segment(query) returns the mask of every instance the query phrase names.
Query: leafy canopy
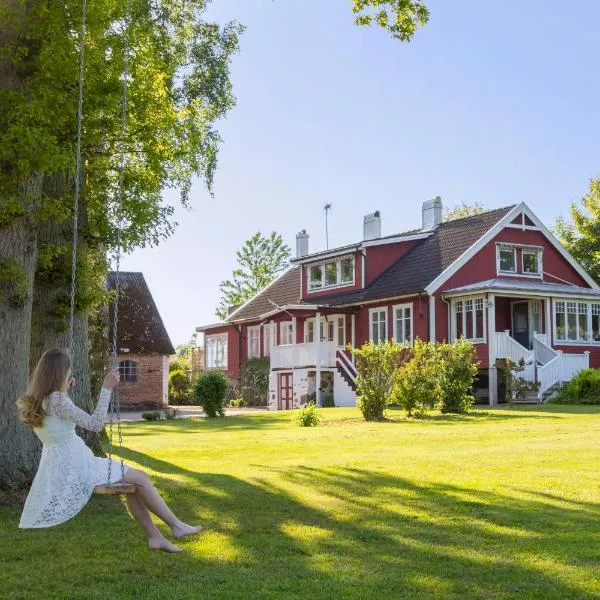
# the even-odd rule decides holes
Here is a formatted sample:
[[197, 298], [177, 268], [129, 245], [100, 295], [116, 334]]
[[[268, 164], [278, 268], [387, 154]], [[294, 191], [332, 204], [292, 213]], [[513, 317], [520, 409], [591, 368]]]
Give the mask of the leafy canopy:
[[477, 202], [473, 204], [468, 204], [463, 202], [450, 209], [446, 208], [444, 212], [444, 221], [451, 221], [475, 215], [485, 212], [483, 205]]
[[249, 300], [275, 279], [282, 272], [287, 268], [291, 254], [290, 248], [285, 244], [281, 236], [273, 231], [269, 237], [262, 236], [259, 231], [245, 242], [243, 246], [236, 254], [238, 266], [234, 271], [231, 279], [224, 281], [220, 284], [221, 300], [215, 314], [223, 320], [227, 317], [230, 306], [238, 306]]

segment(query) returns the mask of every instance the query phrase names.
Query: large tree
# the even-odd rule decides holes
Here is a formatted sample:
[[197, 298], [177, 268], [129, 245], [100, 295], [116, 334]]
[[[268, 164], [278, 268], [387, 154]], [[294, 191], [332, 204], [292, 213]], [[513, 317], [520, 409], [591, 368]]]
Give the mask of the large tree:
[[[124, 251], [158, 243], [173, 232], [173, 207], [165, 203], [162, 193], [165, 188], [179, 188], [186, 205], [193, 177], [201, 177], [211, 188], [220, 140], [215, 124], [234, 104], [229, 74], [230, 57], [237, 49], [241, 27], [233, 22], [221, 27], [202, 18], [209, 0], [97, 0], [88, 3], [85, 63], [82, 194], [79, 212], [77, 281], [75, 347], [82, 360], [77, 367], [86, 381], [78, 400], [82, 405], [90, 376], [87, 358], [89, 314], [106, 314], [98, 302], [104, 301], [103, 282], [107, 267], [106, 255], [115, 247], [117, 228], [116, 208], [121, 158], [124, 153], [122, 226]], [[25, 484], [35, 471], [37, 443], [32, 433], [18, 423], [14, 401], [25, 389], [30, 363], [47, 345], [66, 345], [68, 283], [74, 178], [81, 0], [6, 0], [0, 4], [0, 365], [0, 455], [0, 487]], [[358, 25], [380, 25], [396, 38], [407, 42], [429, 16], [422, 2], [405, 0], [352, 0]], [[131, 61], [128, 77], [124, 76], [124, 37], [127, 4], [131, 6], [129, 26]], [[127, 136], [121, 137], [122, 79], [128, 80]], [[106, 328], [95, 320], [93, 328], [104, 332]], [[92, 355], [103, 345], [92, 347]]]
[[570, 206], [571, 223], [562, 217], [558, 219], [555, 228], [557, 235], [561, 242], [574, 257], [582, 264], [585, 270], [600, 284], [600, 176], [590, 181], [589, 190], [579, 203], [573, 201]]
[[463, 202], [451, 208], [446, 208], [444, 214], [444, 221], [450, 221], [459, 219], [483, 213], [486, 209], [480, 203], [468, 204]]
[[287, 268], [291, 254], [291, 250], [284, 242], [281, 236], [273, 231], [269, 237], [262, 236], [259, 231], [245, 242], [241, 249], [236, 252], [237, 266], [230, 279], [220, 283], [221, 299], [216, 311], [216, 316], [223, 320], [227, 317], [230, 307], [241, 305], [262, 290]]

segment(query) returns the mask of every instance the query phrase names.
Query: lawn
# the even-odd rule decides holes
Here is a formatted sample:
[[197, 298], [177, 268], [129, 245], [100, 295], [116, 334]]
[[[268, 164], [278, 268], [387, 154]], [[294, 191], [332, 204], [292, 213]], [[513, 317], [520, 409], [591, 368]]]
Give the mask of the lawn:
[[184, 554], [170, 555], [147, 551], [143, 535], [116, 498], [95, 496], [82, 513], [64, 525], [49, 530], [19, 531], [17, 508], [0, 507], [0, 597], [9, 599], [242, 599], [523, 598], [555, 599], [600, 598], [600, 408], [547, 406], [475, 412], [467, 417], [438, 417], [407, 421], [394, 412], [386, 423], [363, 423], [355, 409], [325, 409], [323, 425], [312, 429], [296, 428], [289, 412], [236, 416], [213, 422], [204, 419], [128, 424], [123, 431], [127, 461], [146, 469], [183, 519], [204, 524], [206, 533], [183, 543]]

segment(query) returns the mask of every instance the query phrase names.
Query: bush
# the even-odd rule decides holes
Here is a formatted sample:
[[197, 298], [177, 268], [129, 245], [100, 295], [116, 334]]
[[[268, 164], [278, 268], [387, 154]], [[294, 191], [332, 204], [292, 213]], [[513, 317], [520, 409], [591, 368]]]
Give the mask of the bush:
[[194, 403], [201, 406], [206, 414], [209, 418], [223, 417], [225, 414], [224, 409], [224, 405], [229, 385], [229, 381], [226, 375], [220, 371], [207, 371], [199, 376], [194, 385], [193, 392]]
[[416, 339], [410, 353], [410, 358], [403, 363], [396, 375], [394, 387], [389, 401], [400, 406], [406, 411], [407, 416], [423, 416], [430, 410], [436, 408], [440, 403], [441, 394], [440, 389], [441, 375], [436, 354], [436, 344], [424, 342]]
[[190, 383], [188, 377], [184, 371], [180, 369], [176, 369], [169, 372], [169, 400], [177, 404], [184, 404], [189, 399]]
[[581, 371], [565, 385], [559, 391], [557, 397], [550, 401], [553, 403], [562, 404], [584, 404], [589, 405], [600, 404], [600, 369], [587, 369]]
[[505, 399], [511, 407], [515, 399], [523, 397], [529, 391], [539, 391], [540, 383], [536, 381], [530, 381], [522, 378], [520, 374], [525, 370], [525, 360], [522, 358], [517, 362], [512, 361], [509, 357], [505, 361], [499, 360], [496, 361], [496, 367], [503, 373], [505, 385]]
[[472, 391], [478, 368], [477, 354], [473, 344], [462, 338], [451, 344], [438, 344], [436, 350], [436, 359], [440, 377], [440, 408], [443, 413], [455, 413], [462, 414], [467, 413], [475, 401]]
[[178, 414], [178, 412], [175, 408], [171, 407], [166, 407], [163, 411], [163, 415], [165, 419], [171, 420], [176, 418]]
[[317, 412], [315, 404], [311, 402], [304, 407], [300, 408], [297, 413], [295, 419], [298, 426], [305, 427], [309, 427], [318, 426], [320, 422], [320, 417]]
[[356, 381], [357, 403], [366, 421], [382, 420], [396, 381], [397, 370], [405, 359], [409, 348], [405, 346], [389, 342], [384, 342], [377, 344], [371, 342], [358, 349], [351, 349], [354, 355], [358, 376]]
[[253, 358], [246, 361], [240, 368], [240, 385], [243, 391], [243, 396], [245, 401], [248, 406], [261, 406], [267, 403], [269, 383], [270, 360], [267, 356], [262, 358]]
[[240, 399], [233, 399], [229, 402], [229, 406], [235, 408], [241, 408], [246, 406], [246, 404], [243, 398], [238, 398]]
[[141, 414], [142, 418], [148, 421], [157, 421], [161, 419], [161, 413], [158, 411], [146, 411]]

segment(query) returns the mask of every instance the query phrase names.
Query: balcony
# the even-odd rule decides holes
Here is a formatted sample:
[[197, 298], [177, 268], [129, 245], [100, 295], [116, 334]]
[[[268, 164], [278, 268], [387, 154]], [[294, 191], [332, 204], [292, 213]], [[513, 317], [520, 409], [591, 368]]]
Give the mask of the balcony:
[[336, 352], [338, 348], [334, 342], [323, 342], [319, 343], [305, 343], [272, 347], [270, 357], [271, 369], [287, 369], [308, 367], [335, 368], [336, 364]]

